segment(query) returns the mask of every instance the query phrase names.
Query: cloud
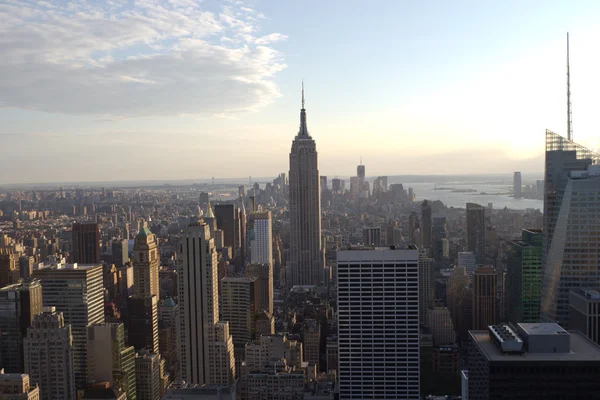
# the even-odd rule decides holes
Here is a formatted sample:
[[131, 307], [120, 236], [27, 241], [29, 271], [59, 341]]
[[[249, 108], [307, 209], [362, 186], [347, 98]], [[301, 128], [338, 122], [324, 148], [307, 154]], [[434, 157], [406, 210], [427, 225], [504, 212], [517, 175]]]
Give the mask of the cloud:
[[269, 45], [287, 37], [281, 33], [272, 33], [260, 36], [254, 10], [245, 9], [234, 3], [217, 10], [206, 9], [201, 2], [185, 0], [137, 0], [131, 3], [113, 0], [104, 2], [73, 1], [56, 5], [41, 1], [9, 1], [0, 5], [0, 85], [0, 107], [43, 111], [53, 113], [125, 117], [192, 114], [199, 115], [224, 115], [260, 108], [280, 95], [273, 76], [286, 67], [282, 55]]

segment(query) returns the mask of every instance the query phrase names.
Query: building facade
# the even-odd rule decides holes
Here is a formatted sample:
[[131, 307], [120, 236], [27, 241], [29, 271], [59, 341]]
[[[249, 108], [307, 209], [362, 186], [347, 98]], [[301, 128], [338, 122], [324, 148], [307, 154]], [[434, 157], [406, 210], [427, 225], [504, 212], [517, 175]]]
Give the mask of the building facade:
[[571, 329], [580, 331], [596, 343], [600, 345], [600, 291], [593, 289], [574, 289], [570, 291], [569, 304], [569, 325]]
[[270, 210], [263, 212], [251, 212], [248, 216], [248, 233], [247, 238], [250, 243], [250, 260], [251, 264], [268, 264], [272, 265], [273, 252], [272, 247], [273, 238], [272, 237], [272, 219]]
[[497, 271], [491, 266], [478, 266], [473, 275], [473, 288], [472, 329], [477, 330], [482, 330], [487, 328], [487, 326], [495, 324], [497, 319]]
[[467, 203], [466, 209], [467, 251], [471, 252], [475, 254], [476, 262], [478, 264], [483, 264], [485, 260], [485, 248], [486, 244], [485, 239], [486, 228], [485, 219], [485, 208], [479, 204], [471, 203]]
[[100, 244], [100, 235], [99, 228], [97, 223], [74, 223], [72, 227], [72, 248], [73, 250], [71, 262], [73, 263], [90, 264], [100, 263], [101, 259]]
[[320, 186], [318, 163], [318, 156], [315, 142], [308, 132], [303, 90], [299, 131], [292, 144], [290, 155], [289, 188], [290, 242], [290, 248], [288, 265], [291, 276], [292, 285], [317, 285], [323, 280], [324, 258], [324, 253], [322, 249]]
[[337, 252], [337, 280], [338, 284], [339, 396], [340, 400], [372, 398], [382, 399], [419, 398], [419, 274], [417, 249], [381, 249], [369, 250], [356, 249]]
[[252, 264], [247, 266], [247, 276], [257, 278], [258, 292], [258, 296], [257, 308], [258, 312], [262, 311], [266, 311], [271, 314], [274, 312], [273, 297], [273, 268], [272, 264]]
[[65, 323], [63, 313], [59, 312], [53, 307], [44, 307], [43, 312], [35, 316], [31, 326], [27, 331], [27, 336], [24, 340], [25, 371], [30, 377], [31, 381], [40, 386], [41, 400], [76, 400], [75, 382], [74, 349], [73, 338], [71, 334], [71, 326]]

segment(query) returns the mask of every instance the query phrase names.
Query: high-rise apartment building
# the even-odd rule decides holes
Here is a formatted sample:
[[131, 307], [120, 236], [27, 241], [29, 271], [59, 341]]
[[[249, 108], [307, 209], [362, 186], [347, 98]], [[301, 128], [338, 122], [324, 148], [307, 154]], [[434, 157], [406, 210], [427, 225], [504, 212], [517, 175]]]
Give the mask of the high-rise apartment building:
[[574, 289], [570, 291], [569, 304], [569, 325], [571, 329], [580, 331], [596, 343], [600, 345], [600, 291], [593, 289]]
[[0, 288], [12, 284], [17, 283], [20, 276], [17, 261], [17, 256], [9, 249], [0, 249]]
[[103, 270], [102, 265], [68, 264], [59, 264], [34, 271], [33, 276], [41, 281], [43, 305], [56, 307], [56, 311], [62, 313], [65, 323], [70, 325], [73, 339], [73, 347], [74, 367], [76, 383], [78, 388], [84, 388], [87, 383], [87, 326], [104, 322], [103, 279]]
[[97, 223], [74, 223], [72, 227], [72, 249], [73, 251], [71, 261], [74, 263], [89, 264], [100, 263], [100, 235], [99, 228]]
[[247, 237], [250, 243], [250, 262], [253, 264], [272, 264], [273, 253], [272, 246], [273, 239], [272, 234], [272, 226], [271, 211], [266, 211], [264, 212], [253, 212], [248, 215], [248, 233]]
[[25, 371], [30, 377], [31, 381], [40, 386], [40, 400], [76, 400], [74, 361], [74, 347], [71, 326], [65, 323], [63, 313], [59, 312], [53, 307], [44, 307], [43, 312], [35, 316], [31, 326], [27, 331], [27, 336], [24, 340]]
[[545, 181], [544, 204], [544, 233], [541, 315], [542, 321], [553, 322], [557, 321], [563, 326], [568, 326], [569, 300], [568, 296], [571, 289], [600, 287], [600, 257], [594, 249], [600, 248], [600, 237], [597, 233], [597, 228], [600, 224], [600, 200], [597, 195], [600, 187], [600, 155], [550, 131], [546, 131]]
[[521, 172], [516, 171], [518, 172], [514, 172], [513, 183], [513, 192], [514, 198], [522, 198], [522, 185]]
[[184, 228], [179, 249], [181, 264], [178, 270], [178, 280], [180, 323], [180, 354], [181, 378], [189, 383], [231, 385], [235, 375], [235, 367], [233, 343], [227, 322], [219, 322], [219, 292], [217, 265], [217, 252], [208, 226], [199, 220]]
[[40, 395], [39, 386], [30, 384], [30, 378], [28, 374], [20, 373], [5, 373], [3, 369], [0, 369], [0, 398], [4, 400], [40, 400]]
[[419, 399], [419, 303], [418, 294], [419, 288], [418, 249], [379, 248], [374, 250], [352, 249], [337, 252], [338, 312], [339, 366], [339, 400], [372, 398], [381, 399]]
[[479, 204], [471, 203], [467, 203], [466, 207], [467, 251], [471, 252], [475, 254], [477, 264], [483, 264], [485, 255], [485, 235], [486, 231], [485, 216], [485, 208]]
[[476, 268], [472, 278], [473, 288], [472, 329], [477, 330], [484, 330], [489, 326], [495, 324], [497, 319], [497, 293], [498, 289], [497, 282], [497, 273], [494, 267], [490, 266], [480, 266]]
[[104, 324], [96, 324], [88, 327], [88, 336], [87, 340], [88, 356], [88, 382], [92, 383], [109, 382], [112, 386], [120, 389], [127, 395], [127, 399], [136, 399], [136, 381], [135, 358], [135, 351], [134, 346], [125, 346], [125, 334], [124, 325], [120, 323], [108, 323]]
[[39, 280], [32, 280], [32, 281], [19, 283], [7, 286], [0, 289], [0, 344], [1, 366], [7, 373], [18, 373], [24, 371], [23, 339], [27, 336], [27, 329], [32, 323], [34, 316], [42, 312], [42, 288]]
[[470, 345], [468, 351], [468, 377], [464, 391], [468, 393], [468, 400], [509, 399], [566, 399], [570, 398], [585, 399], [597, 397], [600, 390], [600, 381], [597, 374], [600, 369], [600, 347], [586, 337], [581, 332], [564, 330], [557, 323], [519, 323], [514, 331], [510, 326], [500, 325], [491, 326], [485, 330], [469, 331]]
[[318, 164], [318, 158], [315, 141], [310, 135], [307, 128], [306, 111], [304, 107], [304, 90], [302, 96], [302, 107], [300, 117], [300, 129], [292, 144], [290, 155], [289, 190], [290, 242], [290, 248], [288, 265], [293, 285], [317, 285], [323, 280], [324, 258], [324, 253], [322, 248], [320, 187]]
[[252, 264], [247, 267], [247, 276], [252, 276], [257, 278], [258, 292], [258, 298], [257, 307], [258, 312], [265, 310], [271, 314], [274, 312], [273, 297], [273, 268], [272, 264]]
[[506, 291], [508, 302], [508, 321], [514, 324], [521, 322], [529, 323], [538, 322], [540, 318], [541, 284], [542, 278], [542, 257], [543, 235], [542, 230], [524, 229], [520, 240], [508, 241], [510, 248], [507, 256]]
[[423, 248], [430, 250], [432, 247], [432, 227], [433, 229], [432, 210], [431, 204], [428, 200], [424, 200], [421, 205], [421, 226], [422, 244]]

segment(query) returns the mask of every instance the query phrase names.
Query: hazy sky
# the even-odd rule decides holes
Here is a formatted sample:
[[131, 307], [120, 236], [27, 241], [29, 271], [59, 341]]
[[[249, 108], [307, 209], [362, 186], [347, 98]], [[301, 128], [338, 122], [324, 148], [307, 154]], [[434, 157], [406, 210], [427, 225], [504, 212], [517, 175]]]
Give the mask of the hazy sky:
[[600, 59], [599, 1], [391, 1], [307, 0], [204, 1], [184, 0], [42, 1], [0, 0], [0, 183], [23, 182], [170, 179], [218, 177], [272, 176], [288, 170], [288, 156], [292, 140], [298, 130], [301, 78], [305, 81], [309, 131], [317, 143], [321, 175], [353, 175], [361, 155], [369, 175], [539, 172], [543, 171], [544, 134], [546, 127], [566, 136], [566, 31], [571, 33], [572, 98], [575, 140], [596, 150], [600, 145], [599, 127]]

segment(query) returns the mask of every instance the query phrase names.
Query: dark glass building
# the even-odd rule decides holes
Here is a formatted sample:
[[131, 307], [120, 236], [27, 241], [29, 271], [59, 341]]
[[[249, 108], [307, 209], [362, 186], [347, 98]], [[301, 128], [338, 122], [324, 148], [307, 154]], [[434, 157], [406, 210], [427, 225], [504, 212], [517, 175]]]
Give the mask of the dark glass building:
[[72, 229], [72, 263], [93, 264], [100, 263], [100, 233], [97, 223], [74, 223]]

